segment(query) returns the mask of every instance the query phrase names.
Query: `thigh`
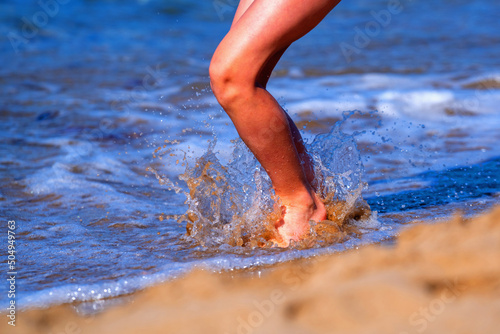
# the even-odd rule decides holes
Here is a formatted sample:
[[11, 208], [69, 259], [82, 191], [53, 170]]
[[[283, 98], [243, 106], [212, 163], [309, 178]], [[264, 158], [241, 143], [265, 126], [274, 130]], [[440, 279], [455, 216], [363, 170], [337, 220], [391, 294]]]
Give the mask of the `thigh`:
[[214, 55], [213, 61], [230, 64], [233, 69], [246, 76], [251, 75], [255, 80], [270, 58], [307, 33], [319, 23], [337, 4], [341, 0], [254, 0], [233, 24], [230, 30], [218, 47]]

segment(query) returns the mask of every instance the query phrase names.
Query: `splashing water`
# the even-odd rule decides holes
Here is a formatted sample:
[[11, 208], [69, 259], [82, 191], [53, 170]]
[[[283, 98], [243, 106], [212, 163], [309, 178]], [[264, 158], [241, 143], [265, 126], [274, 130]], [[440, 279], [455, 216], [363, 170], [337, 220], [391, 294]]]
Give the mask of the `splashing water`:
[[[269, 241], [277, 234], [274, 224], [279, 218], [275, 205], [277, 201], [268, 175], [241, 139], [233, 140], [233, 150], [229, 162], [225, 165], [221, 162], [215, 149], [218, 140], [214, 137], [205, 153], [193, 163], [188, 163], [185, 152], [177, 148], [183, 155], [183, 163], [185, 170], [178, 178], [187, 184], [188, 192], [152, 167], [149, 168], [162, 184], [186, 196], [187, 212], [176, 220], [186, 223], [187, 238], [205, 247], [217, 247], [222, 245], [252, 247], [271, 247], [273, 243]], [[313, 159], [315, 168], [315, 187], [319, 196], [323, 199], [327, 210], [327, 220], [317, 223], [311, 222], [311, 235], [303, 241], [291, 245], [301, 247], [319, 247], [345, 240], [350, 235], [356, 232], [356, 220], [370, 218], [370, 209], [360, 194], [366, 184], [362, 181], [363, 165], [354, 138], [357, 134], [347, 135], [341, 131], [341, 126], [354, 112], [344, 114], [344, 120], [337, 123], [329, 133], [317, 135], [311, 143], [305, 142], [307, 148]], [[176, 156], [172, 147], [166, 148], [165, 145], [154, 152], [160, 156]]]

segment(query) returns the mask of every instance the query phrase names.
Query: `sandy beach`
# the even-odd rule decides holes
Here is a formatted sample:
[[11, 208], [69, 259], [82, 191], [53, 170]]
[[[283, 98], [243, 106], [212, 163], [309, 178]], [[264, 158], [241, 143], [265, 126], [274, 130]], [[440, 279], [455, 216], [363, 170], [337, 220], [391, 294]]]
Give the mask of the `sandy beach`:
[[93, 316], [81, 317], [68, 304], [40, 310], [31, 310], [18, 314], [15, 329], [4, 320], [0, 326], [1, 333], [246, 333], [497, 333], [500, 324], [500, 206], [492, 211], [471, 219], [464, 219], [458, 215], [446, 222], [433, 224], [422, 223], [410, 224], [391, 245], [371, 245], [331, 255], [286, 263], [262, 270], [262, 274], [244, 272], [216, 274], [203, 271], [194, 271], [184, 277], [145, 290], [132, 295], [129, 301]]

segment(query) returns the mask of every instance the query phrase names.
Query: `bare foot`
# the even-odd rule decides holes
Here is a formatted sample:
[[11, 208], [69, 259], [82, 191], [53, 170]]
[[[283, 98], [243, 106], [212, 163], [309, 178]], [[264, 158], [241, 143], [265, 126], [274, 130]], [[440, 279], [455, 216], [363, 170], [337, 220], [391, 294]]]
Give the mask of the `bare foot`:
[[326, 210], [324, 204], [314, 192], [312, 192], [312, 199], [309, 194], [298, 196], [292, 199], [288, 198], [285, 199], [281, 198], [282, 204], [282, 218], [275, 225], [282, 240], [276, 240], [277, 246], [282, 247], [288, 247], [291, 241], [289, 240], [298, 241], [305, 237], [309, 232], [310, 226], [309, 221], [312, 220], [318, 222], [326, 219]]

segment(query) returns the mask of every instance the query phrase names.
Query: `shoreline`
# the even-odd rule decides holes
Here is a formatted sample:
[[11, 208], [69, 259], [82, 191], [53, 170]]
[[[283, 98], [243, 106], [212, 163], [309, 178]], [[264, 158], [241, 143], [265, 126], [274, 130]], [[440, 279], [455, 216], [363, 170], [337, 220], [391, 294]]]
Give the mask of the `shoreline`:
[[[96, 315], [84, 317], [77, 315], [69, 304], [19, 312], [14, 330], [18, 333], [136, 333], [146, 330], [153, 333], [266, 333], [275, 332], [302, 333], [418, 333], [444, 332], [465, 333], [475, 332], [495, 333], [500, 326], [500, 261], [500, 205], [476, 217], [464, 219], [457, 215], [445, 222], [427, 224], [423, 222], [404, 228], [391, 246], [381, 244], [369, 245], [339, 253], [292, 261], [273, 266], [259, 277], [242, 273], [226, 273], [218, 274], [197, 270], [177, 279], [129, 295], [127, 303], [120, 303]], [[10, 327], [5, 319], [0, 325], [2, 332]]]

